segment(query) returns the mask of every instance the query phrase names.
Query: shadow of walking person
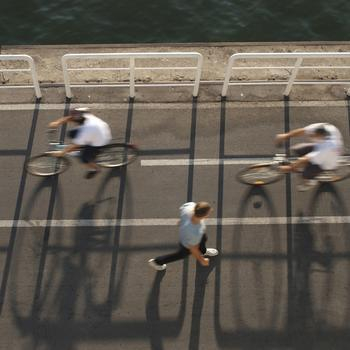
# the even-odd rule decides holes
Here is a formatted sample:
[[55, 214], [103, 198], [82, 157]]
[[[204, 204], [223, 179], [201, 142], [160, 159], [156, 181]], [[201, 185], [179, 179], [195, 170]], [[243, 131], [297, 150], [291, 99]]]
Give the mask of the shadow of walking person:
[[146, 319], [149, 326], [150, 340], [151, 349], [158, 350], [163, 349], [162, 333], [162, 322], [160, 319], [159, 303], [160, 291], [161, 282], [165, 275], [165, 271], [161, 271], [156, 274], [153, 284], [152, 288], [150, 291], [148, 299], [146, 306]]
[[201, 317], [205, 295], [206, 285], [210, 274], [219, 262], [219, 256], [210, 258], [210, 265], [207, 267], [202, 266], [197, 262], [196, 270], [195, 283], [194, 298], [193, 302], [192, 315], [191, 327], [189, 349], [194, 350], [199, 349]]
[[[165, 271], [158, 271], [156, 275], [146, 303], [146, 318], [152, 350], [160, 350], [164, 349], [163, 342], [163, 338], [175, 338], [180, 334], [184, 321], [185, 317], [187, 293], [188, 265], [188, 260], [183, 260], [183, 267], [180, 299], [178, 305], [180, 305], [177, 315], [172, 318], [166, 318], [162, 319], [160, 315], [161, 312], [160, 307], [160, 290], [161, 283], [165, 275]], [[167, 300], [171, 296], [167, 295]]]

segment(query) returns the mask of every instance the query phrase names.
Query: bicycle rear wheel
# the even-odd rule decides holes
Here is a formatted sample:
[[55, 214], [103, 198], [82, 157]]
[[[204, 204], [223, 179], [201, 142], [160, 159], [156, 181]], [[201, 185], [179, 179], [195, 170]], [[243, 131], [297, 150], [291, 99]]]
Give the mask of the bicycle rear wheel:
[[275, 168], [271, 166], [271, 163], [265, 163], [261, 164], [258, 164], [247, 167], [237, 173], [236, 177], [238, 181], [244, 184], [253, 185], [264, 185], [273, 183], [278, 181], [282, 178], [284, 174], [279, 171]]
[[30, 158], [26, 164], [26, 168], [27, 172], [33, 175], [40, 176], [51, 176], [56, 175], [62, 173], [68, 169], [71, 164], [70, 160], [65, 157], [57, 157], [53, 156], [49, 153], [45, 153], [40, 155]]
[[103, 167], [113, 168], [118, 167], [124, 166], [131, 163], [136, 159], [137, 155], [137, 149], [134, 145], [125, 143], [112, 143], [114, 144], [107, 145], [103, 147], [101, 152], [96, 159], [96, 163]]

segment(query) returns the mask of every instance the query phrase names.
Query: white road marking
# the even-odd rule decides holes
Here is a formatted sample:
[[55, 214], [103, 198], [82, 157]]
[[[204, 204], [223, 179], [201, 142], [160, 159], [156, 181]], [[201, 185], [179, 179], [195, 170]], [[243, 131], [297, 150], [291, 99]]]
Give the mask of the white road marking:
[[[267, 108], [276, 107], [283, 108], [285, 102], [275, 101], [266, 102], [262, 101], [256, 102], [249, 102], [251, 103], [235, 101], [236, 102], [226, 102], [226, 108], [240, 108], [244, 107], [245, 109], [258, 108]], [[161, 109], [171, 110], [175, 109], [177, 110], [181, 109], [192, 110], [192, 106], [187, 103], [138, 103], [133, 104], [133, 109]], [[94, 110], [110, 110], [121, 109], [123, 110], [128, 109], [128, 100], [123, 103], [79, 103], [81, 104], [71, 103], [69, 106], [70, 108], [81, 107], [81, 106], [88, 107]], [[289, 103], [290, 107], [321, 107], [325, 106], [342, 107], [347, 107], [347, 101], [338, 100], [340, 101], [290, 101]], [[35, 109], [36, 105], [32, 103], [26, 104], [0, 104], [0, 111], [15, 111], [26, 110], [31, 111]], [[38, 104], [40, 110], [54, 110], [63, 111], [67, 105], [64, 103], [53, 103], [51, 104], [43, 103]], [[197, 105], [196, 109], [216, 109], [220, 108], [220, 102], [206, 102]], [[5, 86], [2, 88], [9, 88], [9, 86]], [[32, 86], [28, 86], [28, 88], [32, 88]]]
[[198, 165], [202, 166], [223, 165], [227, 165], [254, 164], [264, 162], [270, 162], [273, 157], [267, 157], [265, 158], [232, 158], [218, 159], [214, 158], [204, 159], [145, 159], [141, 160], [141, 166], [179, 166]]
[[[29, 227], [105, 227], [121, 226], [125, 227], [130, 226], [176, 226], [179, 219], [175, 218], [149, 218], [147, 219], [123, 219], [119, 220], [113, 219], [105, 219], [59, 220], [0, 220], [0, 227], [5, 228], [20, 227], [24, 228]], [[206, 220], [206, 225], [211, 226], [221, 225], [224, 226], [251, 225], [285, 225], [289, 223], [294, 224], [346, 224], [350, 223], [350, 216], [310, 216], [308, 217], [248, 217], [240, 218], [236, 217], [217, 219], [219, 218], [211, 218]]]

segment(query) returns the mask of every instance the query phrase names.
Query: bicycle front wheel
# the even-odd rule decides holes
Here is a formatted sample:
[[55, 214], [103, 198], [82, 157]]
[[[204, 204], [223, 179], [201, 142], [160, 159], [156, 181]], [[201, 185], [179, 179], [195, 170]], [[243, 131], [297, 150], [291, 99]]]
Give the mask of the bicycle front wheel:
[[125, 143], [116, 143], [107, 145], [102, 148], [100, 153], [97, 157], [96, 161], [101, 167], [105, 167], [112, 168], [124, 166], [131, 163], [136, 159], [137, 155], [137, 149], [134, 145]]
[[350, 165], [349, 161], [344, 159], [345, 160], [340, 160], [339, 159], [337, 168], [333, 170], [327, 170], [322, 172], [321, 174], [317, 175], [315, 179], [316, 179], [320, 182], [324, 183], [331, 182], [335, 182], [340, 181], [349, 177], [350, 175]]
[[53, 156], [49, 153], [46, 153], [30, 158], [26, 164], [26, 168], [27, 172], [33, 175], [40, 176], [51, 176], [56, 175], [62, 173], [68, 169], [71, 163], [66, 157], [57, 157]]
[[236, 176], [237, 180], [242, 183], [250, 185], [264, 185], [276, 182], [280, 180], [284, 175], [277, 169], [272, 167], [270, 163], [265, 163], [263, 164], [258, 164], [250, 166], [238, 172]]

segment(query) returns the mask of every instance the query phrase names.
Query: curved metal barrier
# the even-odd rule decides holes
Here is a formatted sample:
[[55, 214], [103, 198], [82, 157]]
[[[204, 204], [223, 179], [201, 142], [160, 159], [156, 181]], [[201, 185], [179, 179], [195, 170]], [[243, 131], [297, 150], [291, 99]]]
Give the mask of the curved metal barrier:
[[[321, 84], [340, 84], [349, 83], [349, 81], [331, 80], [327, 81], [314, 79], [311, 81], [296, 80], [299, 69], [349, 69], [350, 66], [312, 65], [303, 66], [302, 64], [304, 59], [317, 58], [315, 59], [336, 58], [350, 58], [350, 52], [296, 52], [292, 53], [240, 53], [234, 54], [230, 57], [226, 69], [225, 76], [221, 96], [226, 98], [228, 87], [232, 85], [277, 85], [285, 84], [287, 85], [284, 91], [283, 95], [288, 96], [294, 84], [313, 84], [317, 83]], [[289, 69], [290, 71], [289, 77], [287, 81], [268, 81], [268, 80], [248, 82], [239, 81], [234, 82], [230, 82], [233, 69], [238, 70], [254, 70]], [[243, 59], [245, 60], [258, 59], [295, 59], [294, 65], [262, 66], [235, 66], [236, 62]]]
[[[129, 86], [129, 94], [131, 98], [135, 97], [135, 87], [142, 86], [193, 86], [193, 96], [197, 98], [203, 62], [203, 58], [201, 54], [196, 52], [181, 52], [159, 53], [149, 52], [151, 53], [111, 53], [67, 54], [62, 57], [62, 64], [65, 88], [67, 97], [71, 99], [72, 95], [71, 86], [78, 86], [82, 87], [90, 85], [83, 85], [71, 84], [68, 72], [71, 71], [129, 71], [129, 84], [119, 84], [109, 85], [107, 86], [125, 87]], [[177, 83], [155, 84], [157, 83], [139, 84], [135, 84], [135, 70], [168, 70], [170, 69], [179, 70], [195, 70], [195, 78], [193, 83]], [[196, 66], [184, 67], [144, 67], [136, 66], [136, 59], [155, 59], [164, 58], [192, 58], [196, 60]], [[129, 59], [129, 67], [90, 67], [68, 68], [68, 62], [74, 60], [92, 60], [95, 59], [101, 60], [112, 59]]]
[[37, 98], [41, 98], [42, 96], [40, 88], [36, 70], [34, 61], [32, 57], [28, 55], [22, 54], [17, 54], [15, 55], [0, 55], [0, 61], [24, 61], [28, 63], [29, 64], [29, 68], [7, 68], [1, 69], [0, 67], [0, 72], [9, 72], [7, 73], [16, 72], [30, 72], [32, 77], [33, 85], [35, 92]]

